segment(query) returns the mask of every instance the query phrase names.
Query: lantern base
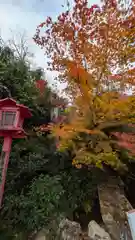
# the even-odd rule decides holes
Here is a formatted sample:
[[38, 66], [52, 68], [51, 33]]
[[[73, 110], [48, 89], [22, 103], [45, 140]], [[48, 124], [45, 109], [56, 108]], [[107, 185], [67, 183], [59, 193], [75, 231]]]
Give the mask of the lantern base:
[[0, 130], [0, 137], [9, 137], [10, 136], [12, 138], [21, 138], [19, 139], [24, 138], [25, 138], [27, 134], [26, 133], [22, 128], [16, 128], [15, 130], [11, 129], [13, 130], [6, 129], [8, 130], [4, 129]]

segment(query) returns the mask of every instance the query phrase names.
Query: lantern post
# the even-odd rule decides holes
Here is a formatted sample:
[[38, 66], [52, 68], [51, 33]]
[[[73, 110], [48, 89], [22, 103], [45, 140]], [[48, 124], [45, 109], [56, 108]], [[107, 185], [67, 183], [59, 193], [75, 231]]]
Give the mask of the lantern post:
[[0, 99], [0, 137], [4, 137], [4, 139], [0, 160], [0, 207], [1, 209], [4, 192], [4, 189], [6, 180], [6, 176], [9, 160], [10, 153], [11, 149], [12, 141], [13, 138], [23, 138], [27, 135], [23, 129], [23, 123], [25, 118], [30, 118], [31, 114], [28, 108], [25, 106], [21, 104], [17, 104], [16, 101], [10, 98]]

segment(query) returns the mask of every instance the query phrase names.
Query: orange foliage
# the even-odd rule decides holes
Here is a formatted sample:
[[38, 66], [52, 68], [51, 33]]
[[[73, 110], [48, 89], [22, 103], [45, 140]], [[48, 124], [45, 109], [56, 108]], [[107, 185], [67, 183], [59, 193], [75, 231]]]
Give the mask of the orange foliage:
[[[70, 114], [70, 122], [61, 128], [55, 125], [55, 133], [61, 136], [62, 142], [65, 140], [66, 142], [78, 133], [82, 131], [91, 135], [95, 133], [101, 124], [113, 121], [135, 122], [135, 99], [134, 95], [135, 79], [135, 69], [132, 67], [135, 60], [135, 1], [123, 4], [123, 0], [117, 1], [113, 0], [103, 1], [102, 7], [95, 5], [89, 7], [86, 0], [74, 0], [73, 10], [68, 3], [67, 11], [59, 15], [56, 21], [49, 18], [38, 26], [34, 39], [36, 43], [44, 48], [45, 54], [49, 57], [50, 61], [48, 64], [50, 70], [54, 70], [60, 72], [59, 79], [62, 83], [67, 83], [66, 93], [71, 97], [73, 108]], [[132, 89], [132, 96], [122, 97], [124, 93]], [[41, 29], [45, 31], [42, 36]]]

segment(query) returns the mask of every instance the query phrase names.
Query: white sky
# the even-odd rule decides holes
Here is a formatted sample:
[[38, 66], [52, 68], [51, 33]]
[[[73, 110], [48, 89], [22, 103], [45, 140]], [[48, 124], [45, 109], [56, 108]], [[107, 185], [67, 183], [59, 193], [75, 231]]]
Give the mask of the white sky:
[[[34, 35], [37, 25], [44, 21], [47, 16], [50, 16], [56, 18], [57, 15], [63, 11], [62, 4], [66, 3], [66, 0], [0, 0], [0, 33], [2, 37], [5, 41], [9, 40], [11, 37], [11, 30], [16, 33], [20, 33], [26, 31], [27, 34], [29, 47], [31, 52], [33, 52], [35, 56], [34, 61], [38, 67], [42, 67], [46, 70], [46, 58], [45, 58], [43, 50], [42, 50], [33, 42], [32, 38]], [[51, 72], [47, 72], [47, 77], [50, 82], [53, 82], [54, 74]], [[91, 0], [89, 4], [99, 4], [100, 0]], [[70, 0], [70, 2], [73, 1], [74, 0]]]

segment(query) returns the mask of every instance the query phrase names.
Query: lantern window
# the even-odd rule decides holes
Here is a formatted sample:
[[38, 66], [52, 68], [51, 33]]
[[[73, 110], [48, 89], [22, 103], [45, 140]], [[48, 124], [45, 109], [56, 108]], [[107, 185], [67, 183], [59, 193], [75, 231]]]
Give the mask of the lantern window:
[[16, 113], [15, 111], [2, 111], [2, 115], [0, 123], [0, 127], [13, 126], [14, 126], [15, 123]]

